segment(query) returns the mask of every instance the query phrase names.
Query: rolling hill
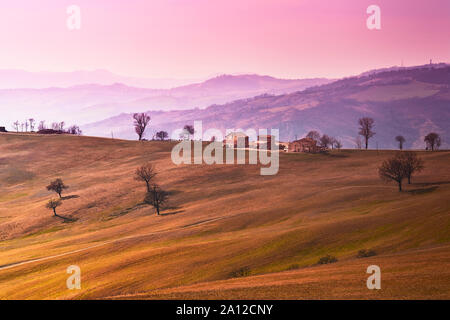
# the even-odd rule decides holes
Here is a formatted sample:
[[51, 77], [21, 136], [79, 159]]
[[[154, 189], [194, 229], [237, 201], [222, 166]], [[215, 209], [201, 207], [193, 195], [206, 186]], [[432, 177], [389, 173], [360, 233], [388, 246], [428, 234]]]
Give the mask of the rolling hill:
[[[406, 299], [449, 299], [448, 264], [450, 260], [450, 188], [450, 151], [418, 152], [425, 162], [425, 170], [412, 178], [412, 183], [400, 194], [395, 185], [382, 183], [376, 170], [381, 161], [392, 155], [393, 151], [374, 151], [344, 150], [321, 154], [280, 154], [280, 172], [274, 176], [260, 176], [259, 165], [175, 165], [169, 160], [173, 142], [141, 142], [78, 136], [1, 133], [0, 139], [0, 299], [195, 298], [237, 298], [302, 299], [307, 298]], [[156, 216], [153, 209], [142, 204], [146, 185], [133, 179], [135, 168], [149, 160], [158, 168], [157, 182], [170, 193], [170, 201], [160, 216]], [[70, 187], [64, 194], [63, 204], [57, 213], [72, 220], [65, 220], [53, 216], [44, 204], [55, 195], [44, 187], [58, 176]], [[371, 264], [380, 265], [382, 272], [382, 290], [366, 290], [366, 267]], [[82, 270], [81, 290], [68, 290], [66, 268], [77, 264]], [[339, 262], [324, 266], [317, 265], [318, 258], [328, 254], [336, 256]], [[357, 260], [356, 253], [362, 249], [375, 249], [377, 256]]]
[[[443, 148], [450, 148], [450, 66], [443, 64], [434, 65], [405, 68], [398, 68], [369, 72], [358, 76], [347, 78], [330, 83], [287, 94], [277, 95], [265, 94], [251, 98], [243, 99], [220, 105], [213, 105], [205, 109], [181, 110], [167, 112], [149, 111], [152, 119], [149, 139], [158, 130], [172, 131], [196, 120], [202, 120], [204, 129], [215, 128], [222, 130], [234, 128], [246, 129], [251, 128], [279, 128], [281, 140], [288, 141], [304, 135], [310, 130], [314, 129], [342, 139], [346, 148], [353, 148], [358, 131], [357, 121], [360, 117], [367, 116], [374, 118], [376, 135], [370, 142], [370, 148], [395, 149], [397, 145], [394, 139], [397, 135], [403, 135], [406, 139], [406, 148], [424, 149], [423, 137], [432, 130], [442, 135]], [[113, 131], [115, 136], [127, 139], [134, 139], [135, 135], [132, 126], [131, 114], [124, 113], [104, 120], [83, 126], [84, 132], [89, 135], [109, 137]]]

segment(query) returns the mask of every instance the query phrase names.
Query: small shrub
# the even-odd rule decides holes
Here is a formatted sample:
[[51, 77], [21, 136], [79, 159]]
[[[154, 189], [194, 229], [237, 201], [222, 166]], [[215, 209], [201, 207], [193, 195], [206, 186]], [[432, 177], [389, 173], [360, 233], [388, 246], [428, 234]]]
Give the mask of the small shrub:
[[371, 249], [367, 250], [366, 249], [362, 249], [361, 251], [360, 249], [357, 255], [357, 258], [364, 258], [374, 256], [376, 255], [376, 253], [375, 251]]
[[300, 268], [300, 265], [298, 264], [292, 264], [286, 269], [289, 270], [295, 270]]
[[230, 277], [234, 278], [243, 277], [249, 276], [251, 272], [251, 270], [250, 268], [246, 266], [239, 269], [235, 270], [230, 273]]
[[326, 256], [320, 258], [318, 262], [318, 264], [326, 264], [333, 263], [338, 261], [336, 257], [330, 255], [326, 255]]

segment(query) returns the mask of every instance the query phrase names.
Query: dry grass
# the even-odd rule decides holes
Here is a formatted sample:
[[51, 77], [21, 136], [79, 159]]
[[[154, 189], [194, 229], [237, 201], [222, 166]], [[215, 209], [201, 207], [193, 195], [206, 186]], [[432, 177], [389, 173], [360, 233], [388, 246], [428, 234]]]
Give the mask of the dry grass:
[[[113, 297], [168, 298], [375, 298], [449, 298], [449, 278], [445, 267], [449, 261], [450, 223], [450, 152], [421, 152], [426, 168], [403, 193], [396, 192], [396, 186], [383, 184], [377, 176], [377, 167], [392, 151], [361, 151], [345, 150], [327, 155], [281, 154], [279, 174], [275, 176], [259, 176], [259, 166], [225, 165], [173, 165], [170, 159], [171, 142], [136, 142], [85, 137], [0, 134], [0, 266], [49, 257], [53, 257], [0, 270], [0, 298], [9, 299], [89, 299]], [[135, 168], [147, 161], [153, 162], [159, 172], [157, 181], [171, 193], [170, 207], [159, 218], [150, 207], [141, 205], [146, 186], [132, 179]], [[48, 181], [60, 176], [69, 187], [65, 195], [73, 197], [64, 201], [57, 214], [77, 219], [73, 222], [63, 222], [44, 207], [46, 200], [55, 196], [45, 189]], [[365, 289], [365, 268], [370, 264], [379, 264], [383, 274], [382, 290], [377, 293]], [[66, 268], [74, 263], [82, 269], [82, 290], [71, 291], [66, 288]], [[328, 254], [338, 257], [338, 263], [317, 267], [317, 260]], [[356, 259], [357, 251], [368, 248], [375, 249], [377, 257]], [[250, 276], [229, 279], [232, 273], [243, 268], [250, 270]], [[294, 265], [299, 269], [288, 271]]]

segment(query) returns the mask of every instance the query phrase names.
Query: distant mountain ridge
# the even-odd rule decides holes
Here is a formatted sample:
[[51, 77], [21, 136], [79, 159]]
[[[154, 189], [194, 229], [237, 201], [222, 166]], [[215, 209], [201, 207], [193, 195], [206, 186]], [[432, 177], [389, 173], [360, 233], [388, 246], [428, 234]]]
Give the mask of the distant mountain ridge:
[[115, 83], [107, 85], [97, 84], [81, 84], [65, 88], [53, 87], [42, 89], [29, 88], [21, 89], [0, 89], [0, 115], [4, 125], [9, 126], [16, 120], [22, 121], [31, 117], [40, 120], [55, 121], [82, 124], [103, 119], [125, 112], [137, 112], [151, 110], [165, 110], [203, 108], [213, 104], [223, 104], [234, 100], [251, 97], [264, 93], [282, 94], [302, 90], [311, 86], [329, 83], [330, 79], [312, 79], [284, 80], [266, 76], [252, 75], [222, 75], [206, 81], [169, 89], [154, 89], [134, 87], [119, 83]]
[[[288, 141], [304, 135], [310, 130], [318, 130], [341, 139], [347, 148], [354, 147], [354, 140], [358, 134], [357, 122], [360, 117], [367, 116], [374, 118], [376, 135], [369, 142], [370, 148], [396, 148], [395, 136], [402, 135], [406, 138], [406, 148], [424, 148], [423, 137], [432, 130], [442, 135], [443, 148], [448, 148], [450, 144], [450, 66], [432, 66], [372, 72], [365, 75], [347, 78], [326, 84], [287, 94], [275, 95], [266, 94], [251, 98], [242, 99], [221, 105], [214, 105], [202, 110], [198, 109], [164, 112], [149, 111], [152, 118], [151, 127], [148, 137], [158, 130], [172, 131], [196, 120], [202, 120], [204, 129], [215, 128], [222, 130], [234, 128], [269, 128], [279, 128], [281, 140]], [[135, 139], [130, 114], [123, 114], [82, 127], [87, 135], [107, 136], [112, 130], [117, 138]]]

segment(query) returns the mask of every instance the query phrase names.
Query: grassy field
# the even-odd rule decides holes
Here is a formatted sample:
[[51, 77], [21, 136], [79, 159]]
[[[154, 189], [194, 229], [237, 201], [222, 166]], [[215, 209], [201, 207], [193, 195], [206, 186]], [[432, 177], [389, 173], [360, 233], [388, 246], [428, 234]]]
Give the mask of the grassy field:
[[[334, 151], [329, 154], [280, 154], [280, 172], [274, 176], [261, 176], [258, 165], [174, 165], [169, 157], [173, 142], [138, 142], [85, 137], [0, 134], [0, 298], [9, 299], [224, 298], [312, 299], [320, 298], [393, 299], [450, 299], [450, 190], [450, 151], [419, 152], [427, 167], [400, 194], [395, 184], [385, 184], [378, 177], [377, 166], [394, 151], [364, 151], [348, 150]], [[171, 194], [168, 207], [158, 217], [151, 207], [142, 204], [146, 185], [133, 179], [135, 168], [149, 160], [156, 165], [158, 183]], [[58, 176], [70, 187], [57, 214], [73, 219], [64, 221], [45, 208], [45, 202], [57, 196], [46, 190], [46, 185]], [[372, 264], [380, 265], [382, 274], [382, 290], [366, 289], [366, 267]], [[82, 290], [68, 290], [66, 268], [71, 265], [81, 266]], [[328, 254], [336, 256], [339, 262], [328, 265], [317, 266], [318, 259]], [[359, 249], [375, 249], [377, 256], [361, 259], [355, 258]], [[240, 270], [246, 270], [245, 276], [236, 278]]]

